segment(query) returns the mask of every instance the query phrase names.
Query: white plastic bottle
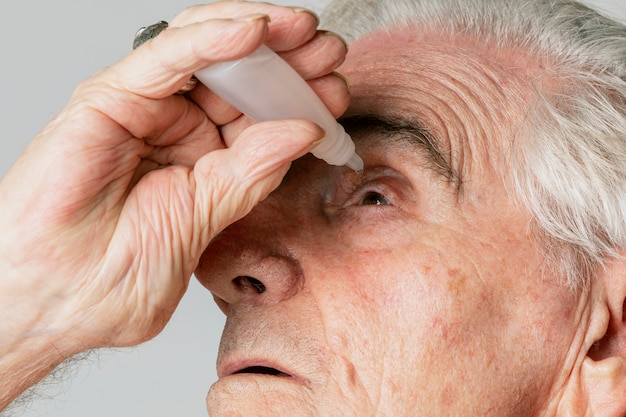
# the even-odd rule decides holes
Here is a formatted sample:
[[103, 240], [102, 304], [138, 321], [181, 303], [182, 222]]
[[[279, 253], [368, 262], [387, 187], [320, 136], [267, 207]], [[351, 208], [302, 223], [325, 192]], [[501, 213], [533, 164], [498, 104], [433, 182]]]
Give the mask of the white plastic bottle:
[[240, 111], [256, 121], [262, 121], [288, 119], [305, 119], [318, 123], [327, 133], [325, 139], [311, 151], [314, 155], [332, 165], [340, 166], [345, 165], [355, 170], [363, 170], [363, 160], [356, 154], [354, 142], [332, 115], [319, 98], [295, 70], [267, 46], [263, 45], [253, 53], [239, 60], [214, 64], [196, 73], [197, 79]]

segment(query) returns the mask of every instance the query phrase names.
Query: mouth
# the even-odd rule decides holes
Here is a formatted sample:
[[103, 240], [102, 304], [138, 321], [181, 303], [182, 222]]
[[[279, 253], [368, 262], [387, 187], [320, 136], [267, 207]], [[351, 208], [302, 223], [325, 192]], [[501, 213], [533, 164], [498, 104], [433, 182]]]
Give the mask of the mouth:
[[262, 366], [250, 366], [234, 372], [233, 374], [253, 374], [273, 376], [280, 377], [287, 377], [291, 378], [291, 375], [282, 371], [272, 367]]
[[309, 380], [298, 375], [282, 366], [278, 365], [273, 361], [254, 361], [247, 360], [236, 363], [232, 363], [219, 370], [218, 368], [218, 378], [233, 377], [270, 378], [276, 380], [293, 381], [291, 382], [307, 385], [311, 384]]
[[[223, 366], [218, 372], [219, 379], [212, 385], [207, 396], [207, 403], [210, 415], [292, 415], [294, 406], [299, 402], [312, 398], [313, 388], [309, 381], [300, 377], [292, 371], [286, 371], [282, 364], [278, 364], [274, 361], [256, 359], [256, 360], [243, 359]], [[277, 414], [276, 410], [285, 410]]]

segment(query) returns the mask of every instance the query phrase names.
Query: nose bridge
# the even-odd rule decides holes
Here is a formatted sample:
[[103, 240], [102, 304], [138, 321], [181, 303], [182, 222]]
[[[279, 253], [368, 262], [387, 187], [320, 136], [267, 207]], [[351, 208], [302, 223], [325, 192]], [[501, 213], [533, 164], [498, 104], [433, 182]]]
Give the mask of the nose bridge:
[[213, 295], [229, 305], [243, 302], [256, 303], [276, 303], [292, 297], [303, 287], [304, 279], [300, 264], [296, 256], [290, 251], [295, 225], [292, 217], [293, 211], [281, 201], [283, 196], [271, 196], [258, 205], [245, 217], [227, 228], [213, 240], [201, 258], [196, 274], [201, 283], [211, 291]]

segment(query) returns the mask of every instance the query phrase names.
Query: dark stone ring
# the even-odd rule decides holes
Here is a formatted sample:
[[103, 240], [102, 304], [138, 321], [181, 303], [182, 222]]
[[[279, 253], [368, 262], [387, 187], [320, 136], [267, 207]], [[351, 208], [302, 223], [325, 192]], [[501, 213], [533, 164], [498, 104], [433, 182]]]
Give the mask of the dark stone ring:
[[[165, 21], [161, 21], [157, 23], [146, 27], [140, 28], [136, 33], [133, 42], [133, 49], [135, 49], [156, 36], [168, 27], [168, 23]], [[187, 82], [176, 94], [184, 94], [192, 90], [196, 85], [198, 81], [196, 77], [192, 76]]]

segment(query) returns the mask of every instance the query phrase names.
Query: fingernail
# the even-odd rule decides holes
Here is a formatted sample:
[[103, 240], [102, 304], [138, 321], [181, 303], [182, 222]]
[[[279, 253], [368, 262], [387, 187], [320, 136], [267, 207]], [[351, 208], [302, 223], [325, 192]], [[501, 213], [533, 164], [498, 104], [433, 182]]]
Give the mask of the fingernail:
[[306, 13], [312, 16], [316, 21], [316, 25], [317, 27], [320, 23], [320, 18], [318, 14], [313, 11], [309, 9], [297, 7], [293, 8], [293, 9], [296, 14], [302, 13]]
[[350, 84], [347, 78], [342, 74], [336, 71], [333, 71], [331, 74], [341, 79], [345, 84], [349, 95], [351, 94], [351, 89]]
[[270, 16], [266, 14], [256, 13], [257, 14], [253, 14], [242, 16], [236, 19], [236, 20], [245, 21], [251, 22], [260, 20], [264, 20], [269, 23], [271, 20]]
[[346, 53], [349, 49], [349, 45], [347, 41], [340, 35], [334, 32], [326, 30], [318, 30], [319, 34], [323, 36], [333, 36], [338, 39], [344, 44], [346, 51]]
[[309, 149], [313, 149], [323, 142], [326, 138], [328, 134], [327, 133], [326, 131], [321, 128], [323, 132], [323, 136], [319, 139], [311, 143]]

